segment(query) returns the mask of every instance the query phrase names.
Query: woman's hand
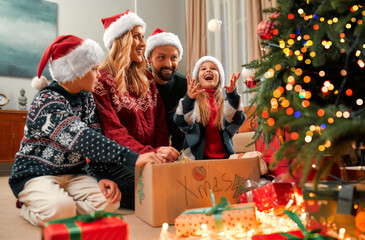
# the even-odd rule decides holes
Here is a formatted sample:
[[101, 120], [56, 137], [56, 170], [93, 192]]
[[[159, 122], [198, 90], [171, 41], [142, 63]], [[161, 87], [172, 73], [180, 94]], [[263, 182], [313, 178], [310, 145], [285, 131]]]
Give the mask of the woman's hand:
[[169, 162], [172, 162], [177, 160], [179, 156], [179, 152], [174, 148], [169, 146], [167, 147], [159, 147], [156, 153], [160, 155]]
[[160, 155], [162, 154], [153, 153], [155, 152], [148, 152], [150, 153], [140, 154], [135, 164], [136, 167], [141, 167], [145, 165], [145, 164], [149, 162], [154, 163], [165, 163], [166, 161], [167, 160]]
[[204, 92], [206, 90], [202, 89], [199, 90], [200, 84], [201, 83], [197, 83], [195, 86], [195, 79], [190, 80], [190, 75], [187, 75], [187, 95], [192, 99], [196, 99], [200, 93]]
[[100, 188], [102, 193], [105, 197], [106, 199], [112, 198], [110, 202], [113, 204], [121, 201], [121, 193], [116, 183], [108, 179], [101, 179], [98, 184]]
[[236, 76], [233, 72], [230, 79], [229, 86], [224, 86], [224, 87], [227, 91], [227, 93], [231, 93], [235, 90], [236, 86], [236, 82], [238, 79], [240, 75], [240, 71]]

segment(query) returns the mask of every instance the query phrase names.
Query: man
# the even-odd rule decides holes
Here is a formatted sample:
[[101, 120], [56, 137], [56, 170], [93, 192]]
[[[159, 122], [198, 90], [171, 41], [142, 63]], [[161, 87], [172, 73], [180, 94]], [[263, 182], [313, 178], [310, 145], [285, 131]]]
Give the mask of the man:
[[146, 43], [146, 47], [145, 56], [151, 68], [148, 69], [152, 72], [158, 90], [164, 104], [166, 114], [165, 115], [172, 147], [180, 151], [183, 149], [183, 143], [185, 136], [183, 132], [177, 127], [173, 120], [173, 117], [180, 99], [186, 95], [187, 87], [186, 76], [183, 75], [177, 72], [178, 64], [182, 57], [183, 53], [183, 49], [180, 41], [177, 35], [162, 30], [157, 28], [147, 40]]

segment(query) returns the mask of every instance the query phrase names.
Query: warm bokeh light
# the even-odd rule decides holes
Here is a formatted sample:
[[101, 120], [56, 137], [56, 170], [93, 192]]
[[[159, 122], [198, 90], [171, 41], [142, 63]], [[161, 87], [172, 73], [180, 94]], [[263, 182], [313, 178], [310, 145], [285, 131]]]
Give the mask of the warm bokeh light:
[[287, 108], [290, 104], [290, 102], [286, 99], [281, 102], [282, 107]]
[[286, 109], [287, 116], [288, 115], [292, 115], [294, 112], [293, 108], [290, 107]]
[[294, 14], [290, 14], [292, 13], [288, 14], [288, 19], [290, 20], [294, 19]]
[[313, 136], [313, 132], [311, 131], [307, 131], [306, 134], [306, 136], [311, 136], [312, 137]]
[[319, 73], [320, 78], [321, 77], [324, 77], [325, 75], [325, 73], [322, 69]]
[[350, 112], [346, 111], [344, 112], [343, 113], [343, 117], [346, 119], [350, 117]]
[[359, 66], [359, 67], [364, 68], [365, 66], [365, 64], [361, 59], [357, 61], [357, 62]]
[[295, 74], [298, 76], [302, 75], [303, 72], [302, 69], [298, 68], [295, 70]]
[[344, 69], [342, 69], [340, 73], [342, 77], [343, 76], [346, 76], [347, 75], [347, 71]]
[[342, 116], [342, 112], [341, 111], [337, 111], [336, 113], [336, 117], [341, 118]]
[[361, 99], [357, 99], [356, 102], [357, 105], [359, 106], [363, 105], [363, 100]]
[[306, 59], [305, 62], [305, 64], [310, 65], [311, 64], [311, 60], [310, 59]]
[[310, 142], [312, 141], [312, 137], [310, 136], [306, 136], [305, 138], [305, 142], [309, 143]]
[[302, 106], [305, 107], [309, 107], [310, 105], [310, 101], [309, 100], [305, 100], [302, 102]]
[[305, 99], [310, 99], [312, 95], [310, 91], [306, 91], [305, 94]]
[[329, 119], [328, 117], [328, 122], [329, 124], [333, 124], [334, 122], [334, 118], [330, 117]]
[[292, 84], [293, 86], [295, 83], [295, 78], [293, 76], [289, 76], [287, 79], [288, 83]]
[[347, 97], [348, 96], [352, 96], [353, 94], [353, 93], [352, 89], [347, 89], [346, 92]]
[[291, 139], [296, 140], [299, 138], [299, 134], [296, 132], [292, 132], [290, 135]]
[[262, 114], [263, 119], [264, 118], [268, 118], [269, 114], [267, 111], [263, 111]]
[[323, 93], [327, 93], [328, 92], [328, 88], [326, 87], [322, 87], [321, 90]]
[[311, 80], [310, 76], [305, 76], [303, 79], [303, 80], [305, 83], [309, 83]]
[[279, 98], [281, 96], [281, 92], [277, 89], [273, 91], [273, 95], [275, 98]]
[[319, 151], [324, 151], [325, 149], [324, 145], [321, 145], [318, 147]]
[[293, 89], [293, 85], [289, 84], [287, 84], [285, 88], [286, 88], [287, 91], [291, 91]]
[[270, 126], [274, 126], [275, 124], [275, 120], [273, 118], [269, 118], [267, 121], [267, 124]]
[[319, 25], [317, 24], [316, 23], [313, 27], [314, 30], [318, 30], [319, 29]]
[[325, 112], [323, 109], [318, 109], [317, 111], [317, 115], [320, 117], [324, 116]]
[[325, 141], [324, 145], [326, 148], [330, 148], [331, 146], [331, 142], [332, 141], [329, 140]]

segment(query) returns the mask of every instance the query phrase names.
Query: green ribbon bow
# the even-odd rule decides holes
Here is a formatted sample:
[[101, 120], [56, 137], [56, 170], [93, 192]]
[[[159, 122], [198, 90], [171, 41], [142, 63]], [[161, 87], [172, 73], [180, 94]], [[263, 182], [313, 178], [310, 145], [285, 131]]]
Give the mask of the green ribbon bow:
[[183, 215], [188, 214], [200, 214], [202, 213], [208, 216], [212, 214], [214, 219], [216, 230], [218, 231], [222, 230], [223, 226], [223, 222], [222, 213], [223, 211], [232, 210], [237, 210], [242, 209], [253, 208], [255, 207], [247, 207], [233, 208], [229, 208], [227, 207], [231, 204], [227, 201], [227, 198], [223, 196], [221, 197], [220, 202], [216, 206], [214, 195], [212, 191], [211, 189], [210, 192], [211, 199], [213, 206], [214, 207], [202, 208], [188, 210], [182, 213]]
[[108, 217], [118, 217], [122, 219], [124, 218], [120, 215], [114, 213], [101, 211], [95, 211], [95, 212], [88, 214], [75, 216], [75, 217], [66, 218], [58, 219], [46, 222], [43, 226], [43, 228], [44, 228], [49, 225], [53, 224], [57, 224], [61, 223], [65, 225], [68, 229], [70, 234], [70, 240], [76, 240], [81, 239], [81, 229], [76, 225], [75, 221], [79, 221], [86, 222], [86, 223], [93, 222], [101, 218]]
[[[295, 213], [287, 210], [284, 210], [285, 214], [289, 216], [298, 226], [303, 234], [305, 240], [331, 240], [335, 238], [333, 238], [328, 236], [324, 236], [320, 234], [319, 235], [320, 229], [313, 230], [309, 232], [308, 231], [303, 224], [300, 219], [298, 215], [298, 214]], [[294, 236], [288, 233], [279, 233], [282, 235], [286, 237], [290, 240], [298, 240], [303, 239], [296, 236]]]

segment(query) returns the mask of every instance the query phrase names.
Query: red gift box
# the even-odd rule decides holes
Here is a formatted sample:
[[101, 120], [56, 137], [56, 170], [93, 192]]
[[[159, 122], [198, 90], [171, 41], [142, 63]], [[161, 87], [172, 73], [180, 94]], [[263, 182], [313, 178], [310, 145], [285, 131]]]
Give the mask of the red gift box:
[[298, 225], [300, 231], [296, 231], [277, 233], [264, 235], [260, 235], [252, 236], [251, 240], [269, 240], [296, 239], [311, 239], [332, 240], [336, 239], [326, 235], [318, 229], [314, 230], [308, 230], [301, 221], [299, 217], [296, 213], [288, 211], [289, 210], [284, 210], [285, 214]]
[[129, 240], [129, 225], [118, 216], [117, 214], [100, 211], [90, 214], [84, 215], [80, 215], [75, 217], [60, 219], [47, 222], [43, 225], [43, 240], [71, 240], [75, 239], [92, 240], [101, 240], [105, 239], [122, 240]]
[[285, 205], [292, 199], [294, 200], [293, 204], [295, 204], [294, 194], [293, 187], [291, 183], [271, 183], [239, 195], [239, 199], [241, 203], [254, 202], [258, 210], [261, 211]]
[[[266, 235], [258, 235], [252, 236], [251, 240], [279, 240], [298, 239], [306, 239], [304, 234], [300, 231], [291, 231], [293, 232], [282, 233], [278, 233]], [[334, 240], [335, 238], [330, 237], [320, 234], [319, 234], [322, 238], [319, 239], [323, 239]]]

